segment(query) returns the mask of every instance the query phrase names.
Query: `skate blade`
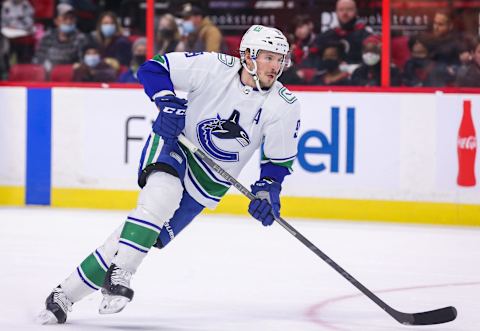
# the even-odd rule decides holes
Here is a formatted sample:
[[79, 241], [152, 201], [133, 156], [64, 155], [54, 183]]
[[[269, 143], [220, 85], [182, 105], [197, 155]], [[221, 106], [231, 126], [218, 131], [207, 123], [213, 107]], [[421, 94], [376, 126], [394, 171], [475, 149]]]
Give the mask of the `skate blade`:
[[104, 297], [99, 308], [99, 313], [102, 314], [113, 314], [122, 311], [130, 300], [131, 299], [121, 296], [104, 295]]
[[35, 320], [36, 323], [39, 324], [45, 325], [52, 324], [56, 324], [58, 323], [57, 319], [53, 313], [51, 311], [47, 310], [42, 310], [38, 315]]

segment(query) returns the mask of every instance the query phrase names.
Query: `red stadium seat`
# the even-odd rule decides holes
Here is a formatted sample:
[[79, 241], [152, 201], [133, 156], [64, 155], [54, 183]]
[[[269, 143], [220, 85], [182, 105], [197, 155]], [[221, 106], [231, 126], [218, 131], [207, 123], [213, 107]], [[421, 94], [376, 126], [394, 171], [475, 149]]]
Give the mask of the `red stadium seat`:
[[58, 65], [54, 66], [51, 72], [51, 81], [56, 82], [69, 82], [73, 80], [73, 67], [74, 66], [66, 64], [68, 65]]
[[16, 64], [10, 68], [8, 79], [10, 81], [29, 81], [34, 82], [45, 81], [46, 75], [44, 67], [42, 65], [30, 64]]
[[53, 0], [30, 0], [30, 2], [35, 10], [35, 19], [50, 19], [54, 17], [54, 11], [55, 1]]

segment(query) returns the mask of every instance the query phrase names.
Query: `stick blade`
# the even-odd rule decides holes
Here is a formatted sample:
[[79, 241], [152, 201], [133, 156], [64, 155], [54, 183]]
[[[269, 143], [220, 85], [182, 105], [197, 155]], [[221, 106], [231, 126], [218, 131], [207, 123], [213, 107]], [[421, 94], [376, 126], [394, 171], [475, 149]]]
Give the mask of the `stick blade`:
[[454, 320], [457, 316], [457, 311], [455, 307], [451, 306], [445, 307], [440, 309], [424, 312], [412, 314], [413, 316], [413, 322], [405, 324], [420, 325], [430, 325], [446, 323]]

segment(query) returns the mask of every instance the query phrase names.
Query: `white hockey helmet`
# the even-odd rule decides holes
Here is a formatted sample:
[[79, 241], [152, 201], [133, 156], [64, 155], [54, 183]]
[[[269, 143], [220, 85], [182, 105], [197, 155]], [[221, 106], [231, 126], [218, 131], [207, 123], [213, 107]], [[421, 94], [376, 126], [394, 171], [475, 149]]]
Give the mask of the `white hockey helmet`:
[[250, 51], [250, 53], [253, 59], [257, 56], [259, 50], [265, 50], [277, 53], [284, 55], [287, 55], [289, 51], [289, 45], [287, 39], [280, 30], [275, 28], [258, 25], [252, 25], [243, 36], [240, 45], [240, 53], [244, 53], [248, 48]]
[[[283, 63], [277, 78], [282, 74], [284, 67], [288, 67], [290, 65], [289, 46], [288, 40], [282, 32], [275, 28], [258, 25], [252, 25], [243, 36], [239, 48], [242, 66], [253, 76], [258, 88], [259, 87], [258, 76], [256, 75], [257, 69], [256, 59], [259, 51], [262, 50], [278, 53], [283, 55]], [[245, 55], [248, 49], [254, 64], [254, 69], [252, 70], [246, 66]]]

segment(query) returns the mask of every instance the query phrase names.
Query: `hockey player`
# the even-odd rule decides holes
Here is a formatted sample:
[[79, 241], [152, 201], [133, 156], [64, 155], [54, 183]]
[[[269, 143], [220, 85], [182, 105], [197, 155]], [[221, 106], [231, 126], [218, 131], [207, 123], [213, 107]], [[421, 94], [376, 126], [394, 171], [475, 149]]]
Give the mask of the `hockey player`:
[[[252, 193], [258, 197], [250, 202], [248, 212], [267, 227], [280, 215], [280, 190], [285, 176], [289, 174], [297, 152], [297, 142], [300, 123], [300, 107], [296, 97], [277, 81], [288, 61], [289, 45], [284, 35], [277, 29], [254, 24], [243, 36], [240, 46], [240, 59], [219, 53], [172, 53], [162, 56], [158, 55], [140, 67], [138, 77], [148, 96], [158, 107], [159, 113], [141, 156], [138, 181], [141, 189], [136, 208], [130, 213], [124, 223], [98, 248], [83, 261], [46, 299], [46, 308], [39, 316], [42, 323], [64, 323], [73, 304], [94, 291], [101, 289], [104, 296], [98, 312], [105, 314], [120, 312], [135, 294], [130, 285], [130, 279], [152, 246], [163, 248], [206, 207], [214, 208], [231, 185], [217, 175], [203, 162], [179, 143], [177, 137], [182, 133], [233, 176], [237, 176], [255, 151], [262, 146], [262, 158], [260, 178], [251, 187]], [[188, 91], [187, 100], [177, 97], [176, 91]]]

